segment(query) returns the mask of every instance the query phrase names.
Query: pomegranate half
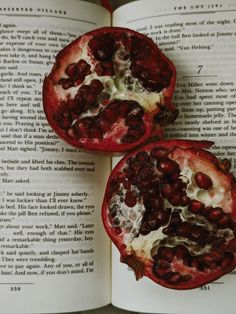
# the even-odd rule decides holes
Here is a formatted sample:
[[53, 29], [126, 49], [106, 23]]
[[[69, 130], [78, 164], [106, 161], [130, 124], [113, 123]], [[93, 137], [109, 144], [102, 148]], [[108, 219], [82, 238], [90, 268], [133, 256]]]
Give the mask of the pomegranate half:
[[105, 27], [90, 32], [80, 37], [59, 52], [54, 65], [49, 75], [44, 79], [43, 90], [43, 98], [44, 110], [49, 123], [55, 132], [68, 143], [76, 147], [91, 151], [114, 152], [126, 152], [145, 142], [152, 137], [159, 138], [162, 134], [161, 130], [163, 126], [173, 123], [179, 113], [171, 101], [175, 86], [176, 76], [175, 68], [171, 61], [161, 52], [151, 39], [130, 29], [114, 27]]
[[172, 140], [167, 140], [149, 144], [126, 155], [114, 168], [108, 180], [102, 207], [102, 216], [105, 228], [111, 239], [120, 251], [121, 261], [133, 268], [137, 279], [147, 276], [157, 283], [166, 287], [176, 289], [192, 289], [210, 282], [233, 270], [236, 264], [236, 180], [229, 171], [230, 163], [228, 159], [218, 160], [212, 153], [207, 150], [214, 143], [206, 141]]

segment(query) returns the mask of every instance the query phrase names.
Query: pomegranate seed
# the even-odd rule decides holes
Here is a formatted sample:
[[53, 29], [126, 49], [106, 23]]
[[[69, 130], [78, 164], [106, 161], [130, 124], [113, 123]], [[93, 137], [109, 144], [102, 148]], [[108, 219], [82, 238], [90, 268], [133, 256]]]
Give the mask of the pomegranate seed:
[[171, 271], [167, 273], [164, 275], [164, 279], [167, 280], [165, 281], [171, 284], [175, 284], [179, 283], [181, 277], [179, 273], [177, 272], [176, 272]]
[[138, 153], [137, 154], [135, 157], [136, 161], [143, 164], [144, 162], [144, 164], [150, 161], [150, 157], [147, 152], [143, 151], [142, 151]]
[[90, 86], [91, 86], [95, 94], [98, 95], [103, 91], [104, 87], [101, 81], [97, 79], [95, 79], [90, 82]]
[[198, 187], [206, 190], [212, 187], [213, 185], [213, 183], [210, 177], [207, 175], [201, 172], [197, 172], [194, 177], [196, 183]]
[[178, 258], [176, 259], [182, 259], [187, 256], [189, 255], [189, 251], [184, 245], [180, 244], [174, 247], [175, 256]]
[[155, 159], [159, 160], [162, 159], [162, 158], [167, 156], [169, 152], [167, 149], [160, 147], [156, 147], [152, 149], [150, 153], [150, 156], [154, 158]]
[[102, 61], [104, 62], [100, 62], [95, 65], [95, 71], [98, 76], [113, 76], [115, 73], [114, 69], [114, 65], [112, 61]]
[[78, 72], [80, 76], [85, 76], [91, 73], [91, 69], [90, 71], [91, 66], [84, 60], [82, 58], [77, 64], [77, 66]]
[[219, 221], [219, 219], [223, 213], [223, 210], [219, 207], [215, 207], [217, 208], [212, 208], [212, 209], [209, 214], [208, 213], [207, 219], [212, 222], [216, 222], [218, 219]]
[[158, 259], [156, 263], [157, 266], [161, 269], [171, 268], [170, 267], [170, 263], [167, 261], [162, 259]]
[[170, 262], [172, 262], [174, 257], [174, 249], [170, 247], [164, 246], [160, 246], [162, 247], [159, 247], [157, 254], [160, 258], [162, 258], [167, 261]]
[[130, 143], [134, 142], [140, 138], [140, 137], [144, 135], [145, 131], [144, 126], [142, 123], [137, 129], [135, 128], [129, 128], [127, 134], [123, 137], [121, 141], [125, 143]]
[[66, 67], [65, 72], [69, 77], [73, 77], [77, 76], [78, 72], [77, 65], [76, 63], [71, 63], [73, 64], [70, 64]]
[[165, 174], [163, 175], [171, 175], [177, 173], [179, 174], [180, 173], [180, 169], [178, 163], [173, 160], [166, 157], [167, 158], [162, 158], [157, 166], [158, 170]]
[[172, 186], [170, 184], [166, 184], [162, 186], [161, 192], [162, 196], [167, 198], [171, 196], [172, 194]]
[[103, 133], [102, 131], [98, 126], [94, 125], [93, 126], [89, 128], [89, 130], [88, 134], [89, 138], [94, 139], [92, 138], [98, 139], [102, 139], [103, 137]]
[[189, 205], [188, 208], [189, 211], [194, 214], [201, 214], [201, 212], [204, 206], [200, 201], [196, 200], [191, 200]]
[[144, 200], [144, 205], [146, 209], [151, 210], [159, 209], [163, 209], [164, 205], [163, 199], [159, 196], [157, 196], [155, 197], [149, 198]]
[[69, 111], [65, 111], [63, 112], [56, 112], [53, 114], [53, 118], [55, 122], [59, 125], [60, 128], [64, 130], [68, 130], [71, 126], [73, 121], [71, 113]]
[[95, 36], [89, 41], [88, 45], [97, 60], [103, 60], [107, 59], [111, 57], [114, 51], [115, 47], [115, 42], [113, 38], [110, 34], [103, 34], [99, 36]]
[[142, 222], [140, 226], [139, 233], [142, 235], [146, 235], [151, 232], [151, 229], [148, 223], [144, 220], [142, 220]]
[[218, 228], [223, 229], [229, 227], [230, 227], [231, 223], [231, 220], [228, 214], [225, 213], [224, 212], [218, 220], [217, 223]]
[[70, 88], [74, 86], [74, 81], [70, 78], [63, 78], [59, 80], [58, 83], [58, 84], [62, 86], [63, 90], [64, 88], [65, 90]]
[[[171, 205], [176, 206], [180, 206], [182, 202], [182, 199], [180, 194], [174, 194], [175, 195], [171, 195], [168, 199], [168, 201], [169, 201]], [[173, 193], [173, 191], [171, 192]]]
[[159, 265], [155, 264], [154, 263], [152, 270], [153, 270], [153, 274], [158, 278], [162, 278], [169, 270], [169, 268], [160, 268]]
[[181, 202], [181, 206], [186, 207], [184, 206], [188, 206], [191, 200], [189, 197], [184, 195], [183, 197], [182, 195]]
[[170, 214], [170, 210], [155, 210], [153, 213], [153, 215], [160, 226], [166, 224], [169, 220]]
[[125, 204], [129, 207], [134, 207], [136, 205], [137, 201], [137, 197], [134, 192], [135, 191], [126, 191], [125, 198], [124, 203], [125, 201]]

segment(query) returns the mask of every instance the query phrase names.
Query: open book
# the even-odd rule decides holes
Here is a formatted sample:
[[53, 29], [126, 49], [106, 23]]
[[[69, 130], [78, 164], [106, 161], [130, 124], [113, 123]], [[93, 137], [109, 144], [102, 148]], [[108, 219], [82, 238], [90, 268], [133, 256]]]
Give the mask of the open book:
[[236, 4], [234, 0], [204, 1], [145, 0], [132, 2], [115, 10], [112, 17], [106, 9], [90, 3], [74, 0], [10, 0], [6, 1], [0, 0], [0, 110], [1, 114], [0, 125], [0, 267], [0, 313], [48, 313], [82, 311], [98, 308], [110, 304], [128, 311], [160, 313], [221, 313], [234, 314], [236, 305], [234, 294], [236, 283], [234, 272], [204, 287], [189, 291], [175, 291], [161, 287], [145, 278], [137, 282], [132, 271], [126, 265], [119, 262], [119, 254], [111, 244], [104, 231], [100, 215], [101, 203], [107, 178], [112, 166], [111, 158], [87, 154], [67, 145], [52, 132], [45, 118], [42, 106], [42, 80], [51, 69], [55, 56], [64, 46], [83, 33], [99, 27], [113, 25], [131, 28], [149, 35], [173, 62], [177, 70], [177, 83], [174, 100], [181, 113], [174, 124], [165, 131], [166, 138], [208, 139], [216, 141], [215, 152], [219, 157], [227, 156], [231, 158], [234, 171], [236, 167], [236, 59]]

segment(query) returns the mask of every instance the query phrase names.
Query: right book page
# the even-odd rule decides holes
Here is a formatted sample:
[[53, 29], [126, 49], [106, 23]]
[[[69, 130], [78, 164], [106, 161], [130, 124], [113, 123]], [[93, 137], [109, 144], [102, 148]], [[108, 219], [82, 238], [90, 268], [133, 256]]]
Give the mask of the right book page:
[[[122, 6], [113, 13], [113, 26], [127, 27], [146, 34], [154, 40], [167, 57], [171, 59], [176, 66], [177, 74], [176, 88], [173, 100], [179, 110], [179, 116], [174, 124], [165, 130], [165, 138], [184, 138], [198, 140], [210, 140], [216, 142], [212, 150], [220, 158], [228, 157], [232, 163], [232, 171], [236, 173], [236, 61], [235, 57], [236, 53], [236, 1], [230, 1], [183, 1], [177, 1], [141, 0]], [[236, 287], [236, 279], [233, 272], [208, 285], [193, 290], [183, 291], [177, 291], [161, 287], [146, 278], [136, 281], [133, 272], [125, 264], [121, 264], [119, 260], [119, 253], [113, 247], [112, 302], [116, 306], [134, 311], [156, 313], [175, 313], [186, 314], [209, 313], [220, 314], [223, 307], [227, 314], [234, 314], [236, 305], [234, 294]]]

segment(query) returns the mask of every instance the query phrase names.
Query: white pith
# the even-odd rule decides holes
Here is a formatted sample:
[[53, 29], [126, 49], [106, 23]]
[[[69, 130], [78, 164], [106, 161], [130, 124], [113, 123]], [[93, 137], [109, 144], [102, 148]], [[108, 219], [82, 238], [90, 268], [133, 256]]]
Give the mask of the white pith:
[[[127, 254], [134, 254], [148, 260], [154, 256], [157, 250], [160, 245], [165, 245], [173, 247], [182, 243], [187, 246], [191, 254], [195, 255], [209, 252], [211, 248], [210, 245], [200, 246], [197, 243], [185, 238], [179, 236], [169, 237], [162, 232], [169, 222], [165, 225], [156, 230], [150, 232], [146, 235], [139, 234], [139, 231], [145, 210], [142, 199], [139, 200], [135, 207], [131, 208], [126, 205], [123, 200], [126, 190], [121, 187], [118, 194], [111, 199], [111, 204], [118, 204], [119, 209], [116, 217], [117, 225], [122, 229], [122, 241], [126, 246], [126, 250]], [[226, 213], [227, 211], [223, 204], [231, 204], [231, 191], [223, 187], [217, 180], [213, 180], [213, 187], [208, 190], [203, 190], [197, 186], [194, 180], [194, 170], [185, 163], [185, 167], [181, 169], [180, 176], [181, 180], [187, 184], [186, 194], [192, 199], [198, 200], [206, 206], [219, 207], [223, 208]], [[177, 208], [181, 210], [180, 216], [182, 221], [192, 221], [206, 228], [207, 230], [216, 232], [216, 236], [223, 237], [227, 240], [233, 239], [234, 237], [233, 231], [229, 228], [221, 229], [217, 229], [204, 217], [200, 215], [193, 215], [186, 207], [176, 206], [171, 205], [166, 198], [164, 208], [171, 208], [172, 211]], [[132, 189], [136, 190], [137, 188], [133, 186]]]
[[[81, 59], [85, 60], [89, 64], [91, 65], [91, 71], [92, 73], [86, 76], [82, 84], [78, 86], [65, 89], [59, 84], [55, 84], [55, 91], [61, 103], [69, 99], [73, 99], [82, 85], [89, 85], [92, 80], [97, 79], [101, 81], [104, 87], [103, 94], [107, 92], [110, 96], [110, 99], [131, 100], [138, 102], [144, 110], [150, 111], [159, 112], [159, 106], [164, 105], [162, 90], [160, 93], [148, 91], [142, 86], [137, 78], [133, 77], [130, 69], [130, 60], [123, 60], [122, 55], [126, 53], [124, 45], [115, 52], [112, 58], [116, 65], [115, 70], [115, 76], [98, 76], [95, 71], [95, 63], [88, 54], [88, 49], [87, 45], [91, 37], [89, 37], [80, 42], [80, 50], [75, 52], [74, 54], [70, 51], [66, 65], [77, 62]], [[81, 114], [79, 119], [86, 117], [96, 116], [98, 112], [104, 109], [104, 105], [100, 104], [94, 111], [88, 111]], [[61, 78], [66, 78], [65, 68], [61, 68], [60, 73], [57, 75]], [[127, 85], [126, 79], [130, 78], [130, 84]]]

